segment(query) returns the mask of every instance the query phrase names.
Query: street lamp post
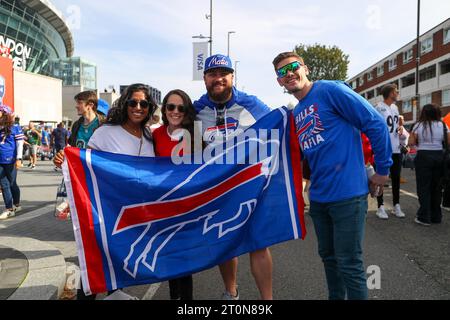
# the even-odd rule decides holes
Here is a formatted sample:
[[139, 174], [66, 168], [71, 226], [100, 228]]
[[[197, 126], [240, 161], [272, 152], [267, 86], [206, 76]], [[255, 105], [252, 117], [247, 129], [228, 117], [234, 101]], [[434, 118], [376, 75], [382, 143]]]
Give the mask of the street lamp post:
[[210, 15], [206, 14], [206, 19], [210, 20], [210, 34], [208, 38], [208, 36], [204, 36], [201, 34], [198, 36], [194, 36], [191, 38], [204, 39], [210, 39], [208, 40], [209, 44], [209, 54], [211, 57], [213, 53], [212, 48], [213, 36], [212, 38], [213, 26], [213, 18], [212, 14], [213, 10], [212, 7], [212, 0], [210, 0]]
[[206, 15], [206, 19], [209, 19], [210, 21], [210, 34], [209, 38], [210, 48], [210, 56], [212, 56], [212, 44], [213, 40], [212, 36], [213, 30], [213, 2], [214, 1], [210, 0], [210, 14], [208, 15]]
[[212, 55], [211, 46], [211, 37], [205, 36], [201, 34], [197, 36], [192, 36], [192, 38], [197, 39], [209, 39], [208, 41], [210, 44], [210, 55]]
[[237, 88], [238, 82], [237, 74], [238, 68], [238, 63], [241, 62], [237, 60], [236, 62], [235, 60], [235, 73], [234, 71], [235, 75], [235, 86], [237, 90], [238, 86]]
[[227, 56], [230, 56], [230, 35], [236, 33], [235, 31], [229, 31], [228, 34], [228, 41], [227, 52]]
[[416, 101], [413, 111], [413, 118], [414, 122], [418, 119], [416, 118], [418, 110], [417, 107], [420, 108], [420, 104], [419, 85], [420, 77], [419, 73], [420, 63], [420, 56], [421, 52], [420, 43], [420, 8], [421, 10], [420, 0], [418, 0], [417, 19], [417, 34], [416, 45], [417, 49], [416, 56], [416, 80], [415, 103]]

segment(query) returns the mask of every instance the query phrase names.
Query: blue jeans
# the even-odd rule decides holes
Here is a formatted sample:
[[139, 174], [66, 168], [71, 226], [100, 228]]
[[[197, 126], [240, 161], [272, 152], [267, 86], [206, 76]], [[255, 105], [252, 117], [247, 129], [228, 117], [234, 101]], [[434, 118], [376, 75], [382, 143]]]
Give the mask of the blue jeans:
[[13, 201], [16, 205], [20, 204], [20, 190], [17, 184], [16, 177], [17, 179], [17, 171], [15, 167], [15, 163], [11, 164], [0, 164], [0, 184], [2, 189], [3, 197], [6, 209], [13, 209]]
[[324, 264], [328, 287], [330, 300], [343, 300], [347, 297], [350, 300], [364, 300], [368, 299], [368, 292], [362, 254], [362, 244], [364, 236], [365, 226], [365, 220], [368, 207], [367, 196], [362, 196], [343, 201], [328, 203], [319, 203], [311, 201], [310, 206], [310, 216], [312, 217], [318, 241], [318, 246], [319, 254]]

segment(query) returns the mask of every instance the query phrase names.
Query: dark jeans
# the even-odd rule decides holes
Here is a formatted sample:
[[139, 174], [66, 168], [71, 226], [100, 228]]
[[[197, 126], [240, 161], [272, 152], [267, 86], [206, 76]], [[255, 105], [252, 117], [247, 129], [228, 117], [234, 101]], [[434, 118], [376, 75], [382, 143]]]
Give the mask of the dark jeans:
[[[391, 166], [390, 171], [390, 175], [392, 183], [393, 204], [394, 206], [400, 203], [400, 180], [402, 164], [402, 155], [400, 154], [392, 154], [393, 165]], [[381, 196], [377, 197], [378, 208], [384, 205], [384, 199], [382, 194]]]
[[368, 293], [366, 275], [363, 262], [362, 251], [362, 244], [364, 236], [366, 215], [368, 207], [367, 195], [339, 202], [327, 203], [322, 203], [310, 202], [310, 216], [312, 217], [318, 241], [319, 254], [324, 264], [328, 287], [330, 300], [343, 300], [347, 297], [350, 300], [364, 300], [368, 299]]
[[3, 197], [6, 209], [13, 209], [13, 204], [18, 205], [20, 204], [20, 190], [17, 184], [17, 171], [15, 167], [15, 163], [11, 164], [0, 164], [0, 184], [3, 191]]
[[170, 298], [172, 300], [193, 300], [193, 281], [192, 274], [188, 276], [171, 280], [169, 280]]
[[420, 206], [417, 215], [418, 220], [425, 223], [440, 223], [442, 219], [442, 214], [441, 210], [442, 190], [441, 179], [443, 175], [443, 151], [418, 151], [417, 155], [415, 159], [416, 177], [417, 192]]

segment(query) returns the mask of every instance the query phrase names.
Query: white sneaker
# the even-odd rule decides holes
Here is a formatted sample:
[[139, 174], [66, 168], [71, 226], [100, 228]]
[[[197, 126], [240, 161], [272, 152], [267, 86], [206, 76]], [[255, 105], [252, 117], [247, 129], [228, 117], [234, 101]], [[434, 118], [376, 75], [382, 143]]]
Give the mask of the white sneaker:
[[237, 287], [236, 290], [236, 294], [234, 297], [230, 292], [226, 291], [224, 292], [222, 296], [222, 300], [239, 300], [239, 293]]
[[403, 213], [399, 204], [396, 204], [393, 210], [393, 213], [396, 217], [401, 218], [405, 218], [405, 216], [404, 211]]
[[4, 211], [0, 216], [0, 220], [5, 220], [11, 217], [14, 217], [15, 215], [15, 214], [14, 210], [8, 210], [8, 209]]
[[376, 213], [377, 217], [381, 219], [386, 220], [389, 218], [384, 208], [384, 206], [379, 207]]
[[21, 211], [22, 211], [22, 207], [19, 205], [20, 206], [16, 206], [14, 205], [13, 209], [15, 213], [17, 213]]

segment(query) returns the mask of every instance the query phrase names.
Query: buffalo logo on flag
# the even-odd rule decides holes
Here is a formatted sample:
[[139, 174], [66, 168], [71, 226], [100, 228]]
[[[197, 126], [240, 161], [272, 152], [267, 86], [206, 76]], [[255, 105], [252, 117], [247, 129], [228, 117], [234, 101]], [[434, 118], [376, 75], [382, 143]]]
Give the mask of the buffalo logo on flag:
[[188, 164], [174, 165], [171, 158], [141, 158], [73, 148], [66, 149], [66, 162], [64, 166], [64, 173], [73, 220], [84, 290], [87, 294], [98, 293], [129, 286], [159, 282], [187, 275], [207, 269], [240, 255], [293, 239], [304, 238], [306, 233], [303, 214], [302, 184], [299, 147], [292, 115], [285, 107], [273, 111], [243, 133], [215, 148], [212, 157], [204, 157], [202, 164]]

